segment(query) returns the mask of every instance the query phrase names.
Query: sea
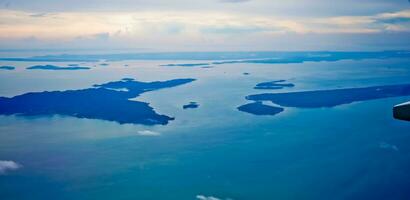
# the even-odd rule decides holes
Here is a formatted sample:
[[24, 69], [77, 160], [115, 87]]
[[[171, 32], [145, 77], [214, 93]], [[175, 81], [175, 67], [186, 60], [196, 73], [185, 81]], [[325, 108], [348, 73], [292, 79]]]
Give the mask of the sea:
[[[173, 87], [145, 92], [129, 101], [147, 102], [157, 113], [175, 118], [165, 125], [150, 125], [127, 123], [59, 114], [46, 115], [0, 114], [0, 200], [86, 199], [149, 200], [307, 200], [377, 199], [392, 200], [410, 199], [410, 122], [394, 119], [392, 112], [393, 106], [410, 100], [410, 95], [351, 102], [336, 106], [309, 108], [285, 107], [284, 111], [274, 115], [256, 115], [238, 110], [239, 106], [249, 103], [248, 95], [267, 93], [284, 93], [406, 84], [410, 84], [410, 56], [367, 56], [358, 59], [349, 56], [338, 59], [310, 59], [294, 62], [289, 58], [282, 62], [246, 62], [255, 56], [240, 58], [244, 53], [226, 59], [225, 54], [216, 52], [210, 56], [189, 58], [190, 54], [179, 56], [143, 56], [136, 58], [112, 59], [103, 55], [96, 60], [87, 60], [87, 53], [79, 52], [81, 59], [0, 59], [0, 66], [14, 66], [15, 70], [0, 70], [0, 96], [8, 98], [28, 93], [75, 90], [90, 88], [94, 85], [130, 78], [143, 82], [165, 81], [173, 79], [194, 78], [193, 82]], [[34, 51], [14, 52], [2, 51], [0, 58], [29, 58], [47, 55], [68, 55], [73, 52]], [[255, 84], [283, 79], [295, 86], [271, 90], [257, 90]], [[70, 66], [88, 66], [89, 70], [30, 70], [26, 68], [37, 65]], [[197, 102], [198, 108], [182, 109], [191, 102]], [[322, 57], [330, 56], [328, 52], [315, 52]], [[282, 55], [272, 54], [270, 58], [280, 60]], [[222, 58], [234, 62], [217, 63]], [[185, 65], [190, 63], [208, 63], [204, 65]]]

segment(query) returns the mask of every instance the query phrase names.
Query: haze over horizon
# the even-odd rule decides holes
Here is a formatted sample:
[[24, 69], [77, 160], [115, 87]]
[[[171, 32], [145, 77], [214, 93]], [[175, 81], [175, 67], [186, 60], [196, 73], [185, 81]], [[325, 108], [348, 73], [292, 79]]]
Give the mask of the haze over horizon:
[[353, 50], [360, 51], [397, 50], [410, 50], [410, 4], [408, 0], [366, 0], [358, 2], [353, 0], [343, 1], [309, 0], [298, 1], [240, 0], [215, 0], [194, 2], [185, 0], [164, 1], [166, 0], [142, 1], [120, 0], [121, 1], [73, 0], [54, 1], [50, 0], [29, 1], [25, 0], [0, 0], [0, 37], [1, 49], [140, 49], [146, 51], [263, 51], [272, 50], [283, 51], [306, 50]]

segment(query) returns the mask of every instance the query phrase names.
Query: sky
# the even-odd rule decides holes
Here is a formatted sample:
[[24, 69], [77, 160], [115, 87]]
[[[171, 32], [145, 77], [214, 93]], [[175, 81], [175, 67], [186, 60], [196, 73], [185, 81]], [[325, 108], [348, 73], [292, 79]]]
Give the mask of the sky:
[[134, 49], [144, 51], [284, 51], [307, 50], [406, 50], [410, 49], [410, 0], [404, 0], [285, 0], [209, 0], [203, 1], [185, 0], [70, 0], [0, 0], [0, 49]]

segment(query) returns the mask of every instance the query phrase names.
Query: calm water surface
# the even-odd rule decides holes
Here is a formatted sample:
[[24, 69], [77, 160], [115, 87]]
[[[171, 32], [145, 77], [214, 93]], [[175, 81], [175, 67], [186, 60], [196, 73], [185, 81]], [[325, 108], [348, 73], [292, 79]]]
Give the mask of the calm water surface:
[[[67, 65], [74, 63], [31, 62], [11, 62], [1, 61], [0, 65], [9, 65], [17, 67], [14, 71], [0, 71], [0, 96], [10, 97], [29, 92], [34, 92], [88, 88], [95, 84], [119, 80], [123, 78], [134, 78], [139, 81], [153, 81], [180, 78], [193, 78], [198, 79], [190, 84], [141, 94], [136, 100], [149, 103], [157, 112], [176, 118], [165, 126], [121, 125], [115, 122], [60, 116], [23, 117], [19, 116], [0, 116], [0, 160], [11, 160], [20, 164], [22, 168], [0, 175], [0, 199], [93, 199], [194, 200], [199, 195], [221, 199], [378, 199], [410, 199], [410, 123], [392, 119], [392, 106], [410, 99], [406, 97], [391, 98], [352, 103], [331, 108], [307, 109], [289, 108], [275, 116], [257, 116], [238, 111], [237, 106], [249, 103], [244, 96], [266, 92], [281, 92], [360, 87], [406, 83], [410, 83], [410, 59], [369, 59], [357, 61], [348, 60], [333, 62], [309, 62], [301, 64], [233, 64], [217, 65], [212, 68], [190, 67], [169, 67], [159, 66], [177, 61], [129, 61], [107, 62], [110, 66], [101, 66], [97, 63], [81, 63], [81, 66], [91, 66], [92, 70], [64, 71], [26, 70], [29, 66], [41, 64]], [[252, 89], [257, 83], [281, 79], [293, 83], [296, 87], [273, 91], [263, 91]], [[182, 106], [192, 101], [198, 102], [200, 108], [184, 110]], [[194, 61], [178, 61], [178, 63], [191, 63]], [[146, 135], [145, 130], [156, 133]]]

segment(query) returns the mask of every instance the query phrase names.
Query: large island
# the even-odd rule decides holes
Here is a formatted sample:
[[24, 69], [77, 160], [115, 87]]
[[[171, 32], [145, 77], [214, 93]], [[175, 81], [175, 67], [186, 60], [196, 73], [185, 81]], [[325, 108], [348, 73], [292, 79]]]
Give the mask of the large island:
[[98, 119], [117, 122], [121, 124], [128, 123], [135, 124], [154, 125], [159, 124], [164, 125], [174, 118], [164, 115], [157, 114], [154, 110], [148, 103], [131, 100], [143, 93], [160, 89], [173, 87], [194, 81], [194, 79], [178, 79], [166, 81], [144, 82], [140, 82], [127, 78], [123, 80], [97, 85], [91, 88], [76, 90], [28, 93], [10, 98], [4, 97], [0, 97], [0, 115], [11, 115], [15, 114], [25, 116], [57, 115], [71, 116], [79, 118]]

